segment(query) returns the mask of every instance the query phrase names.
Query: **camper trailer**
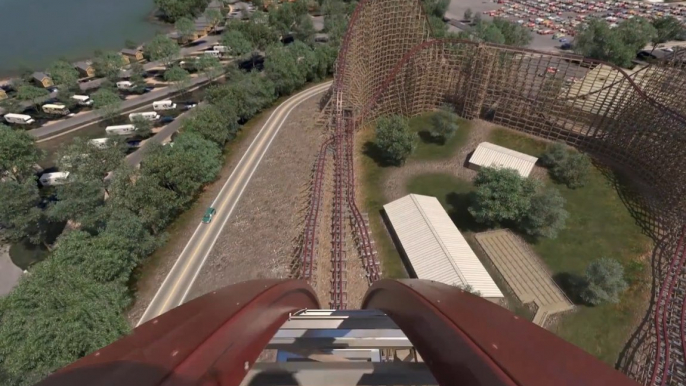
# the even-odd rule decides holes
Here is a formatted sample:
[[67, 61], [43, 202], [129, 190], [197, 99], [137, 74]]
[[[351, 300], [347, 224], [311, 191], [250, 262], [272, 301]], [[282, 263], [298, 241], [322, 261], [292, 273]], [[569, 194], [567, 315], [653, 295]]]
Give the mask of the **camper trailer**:
[[215, 51], [222, 53], [227, 53], [228, 51], [228, 47], [222, 45], [212, 46], [212, 50]]
[[126, 124], [128, 125], [122, 125], [110, 126], [106, 127], [106, 134], [109, 135], [127, 135], [132, 134], [137, 130], [135, 126], [130, 124]]
[[128, 81], [120, 81], [116, 83], [116, 87], [120, 90], [129, 90], [133, 88], [134, 86], [134, 84], [132, 82]]
[[171, 110], [176, 108], [178, 106], [171, 100], [163, 100], [161, 101], [157, 101], [152, 103], [152, 105], [153, 109], [157, 111], [162, 110]]
[[51, 173], [45, 173], [40, 176], [39, 180], [42, 186], [51, 186], [62, 185], [68, 182], [69, 172], [55, 172]]
[[42, 106], [42, 111], [48, 114], [63, 115], [68, 115], [70, 112], [68, 108], [65, 105], [61, 104], [46, 104]]
[[132, 121], [137, 118], [142, 118], [146, 120], [153, 121], [157, 121], [160, 117], [159, 113], [154, 112], [141, 112], [139, 113], [133, 113], [129, 114], [129, 120]]
[[220, 51], [214, 50], [207, 50], [209, 51], [204, 51], [204, 53], [203, 54], [207, 56], [212, 56], [217, 58], [221, 58], [222, 54]]
[[31, 116], [23, 114], [18, 114], [10, 113], [5, 115], [4, 114], [4, 118], [8, 123], [21, 124], [31, 124], [35, 122], [35, 121]]
[[94, 102], [93, 101], [89, 96], [85, 95], [73, 95], [71, 98], [77, 101], [78, 104], [82, 106], [92, 106]]
[[107, 138], [101, 138], [97, 139], [93, 139], [89, 141], [89, 145], [90, 144], [100, 149], [105, 149], [108, 147], [109, 139]]

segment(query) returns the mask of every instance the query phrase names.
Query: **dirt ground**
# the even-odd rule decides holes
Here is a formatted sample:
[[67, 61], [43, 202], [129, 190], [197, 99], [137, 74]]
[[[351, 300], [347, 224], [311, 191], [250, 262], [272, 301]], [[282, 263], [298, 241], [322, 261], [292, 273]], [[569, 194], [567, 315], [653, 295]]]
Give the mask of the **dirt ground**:
[[[287, 277], [289, 260], [293, 254], [294, 242], [302, 228], [297, 219], [303, 209], [306, 186], [315, 154], [321, 141], [321, 133], [309, 128], [316, 110], [318, 99], [314, 97], [296, 108], [278, 134], [247, 187], [236, 210], [225, 228], [189, 296], [189, 300], [217, 288], [249, 279]], [[252, 127], [230, 148], [226, 163], [217, 181], [206, 187], [205, 192], [190, 209], [180, 216], [168, 230], [170, 240], [150, 258], [141, 271], [135, 301], [128, 314], [129, 320], [133, 325], [137, 322], [193, 233], [205, 210], [211, 203], [275, 107], [259, 115]]]
[[323, 137], [321, 130], [313, 127], [313, 118], [317, 113], [318, 98], [311, 98], [295, 110], [278, 134], [254, 175], [242, 197], [240, 204], [227, 224], [189, 294], [189, 300], [223, 286], [251, 279], [270, 278], [285, 278], [289, 276], [292, 258], [301, 232], [312, 165]]

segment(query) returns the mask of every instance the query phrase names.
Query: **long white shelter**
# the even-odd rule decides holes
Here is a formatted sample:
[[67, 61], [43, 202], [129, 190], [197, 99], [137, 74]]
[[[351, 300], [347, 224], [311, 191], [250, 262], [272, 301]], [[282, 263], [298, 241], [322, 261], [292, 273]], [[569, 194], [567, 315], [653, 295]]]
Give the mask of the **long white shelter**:
[[485, 298], [504, 298], [502, 293], [439, 202], [435, 197], [411, 194], [383, 206], [386, 214], [392, 226], [394, 231], [417, 278], [437, 281], [445, 284], [463, 286], [469, 285]]
[[538, 158], [522, 153], [497, 145], [487, 142], [481, 142], [478, 146], [469, 160], [470, 166], [477, 169], [481, 167], [488, 167], [507, 168], [514, 169], [524, 178], [528, 177], [537, 161]]

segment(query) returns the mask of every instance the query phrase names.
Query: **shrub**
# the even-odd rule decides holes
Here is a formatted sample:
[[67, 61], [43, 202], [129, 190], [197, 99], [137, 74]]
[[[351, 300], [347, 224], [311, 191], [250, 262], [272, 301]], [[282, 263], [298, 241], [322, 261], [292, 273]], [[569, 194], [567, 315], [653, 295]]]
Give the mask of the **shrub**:
[[589, 157], [584, 154], [578, 153], [569, 149], [563, 144], [556, 143], [549, 146], [541, 158], [541, 162], [544, 166], [548, 167], [551, 178], [558, 182], [566, 185], [571, 189], [579, 188], [584, 186], [588, 178], [591, 167], [591, 163]]
[[620, 263], [614, 259], [602, 258], [589, 264], [586, 270], [585, 278], [586, 284], [581, 294], [582, 299], [590, 304], [595, 305], [601, 304], [606, 302], [619, 303], [619, 295], [626, 290], [628, 286], [624, 278], [624, 269]]
[[564, 229], [566, 221], [570, 214], [564, 208], [565, 200], [556, 189], [549, 188], [534, 195], [531, 199], [529, 210], [519, 223], [520, 229], [529, 235], [536, 237], [543, 237], [553, 239], [557, 237], [559, 231]]
[[513, 169], [481, 168], [474, 181], [476, 189], [473, 204], [467, 209], [477, 222], [492, 225], [498, 224], [507, 221], [517, 221], [529, 212], [532, 198], [540, 184], [536, 180], [524, 179]]
[[414, 149], [415, 135], [411, 130], [407, 121], [404, 117], [397, 115], [391, 115], [391, 116], [379, 118], [376, 127], [376, 144], [381, 153], [383, 160], [391, 164], [396, 165], [402, 164]]
[[444, 106], [432, 115], [430, 119], [431, 128], [430, 133], [431, 137], [439, 142], [444, 143], [454, 135], [458, 128], [457, 117], [449, 106]]

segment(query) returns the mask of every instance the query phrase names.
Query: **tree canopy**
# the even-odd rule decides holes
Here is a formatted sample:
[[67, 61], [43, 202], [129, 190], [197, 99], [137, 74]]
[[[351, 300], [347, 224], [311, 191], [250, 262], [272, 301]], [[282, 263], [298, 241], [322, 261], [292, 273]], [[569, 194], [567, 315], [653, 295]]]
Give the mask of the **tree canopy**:
[[109, 88], [103, 87], [91, 95], [93, 102], [93, 106], [104, 119], [110, 119], [115, 117], [120, 112], [122, 100], [117, 92]]
[[572, 189], [583, 187], [588, 179], [591, 169], [591, 161], [587, 155], [579, 153], [572, 149], [567, 148], [564, 144], [556, 143], [549, 146], [541, 158], [542, 164], [548, 168], [550, 176], [556, 181], [565, 184]]
[[112, 51], [106, 51], [104, 52], [97, 52], [93, 60], [93, 67], [98, 77], [105, 77], [113, 83], [119, 80], [122, 67], [126, 64], [123, 57], [120, 53]]
[[657, 35], [656, 29], [644, 19], [639, 17], [621, 21], [616, 28], [611, 28], [608, 23], [600, 19], [592, 19], [587, 23], [581, 25], [576, 34], [573, 47], [575, 52], [589, 58], [607, 61], [621, 67], [628, 67], [638, 52], [648, 43], [654, 40]]
[[458, 129], [457, 116], [453, 111], [450, 106], [444, 106], [432, 114], [430, 120], [431, 130], [430, 128], [430, 133], [433, 138], [443, 143], [453, 136]]
[[190, 18], [186, 16], [182, 16], [175, 21], [174, 25], [175, 29], [181, 38], [188, 40], [195, 35], [195, 22]]
[[252, 42], [240, 31], [235, 29], [233, 30], [227, 30], [222, 36], [222, 44], [227, 47], [232, 56], [239, 57], [250, 53], [253, 51], [253, 47]]
[[279, 42], [280, 35], [276, 30], [272, 28], [268, 21], [268, 16], [263, 12], [256, 11], [252, 15], [249, 22], [245, 22], [233, 19], [226, 23], [225, 31], [238, 31], [242, 33], [244, 37], [248, 39], [253, 47], [259, 50], [264, 50], [272, 44]]
[[164, 73], [164, 79], [165, 81], [173, 84], [174, 88], [178, 90], [182, 90], [188, 88], [190, 85], [191, 80], [190, 75], [187, 71], [179, 66], [175, 65], [167, 69]]
[[40, 105], [43, 99], [50, 95], [46, 89], [28, 84], [21, 84], [21, 85], [17, 87], [16, 99], [23, 101], [29, 101], [33, 102], [36, 106]]
[[230, 140], [236, 137], [238, 129], [238, 117], [228, 103], [227, 108], [221, 109], [214, 105], [208, 105], [199, 107], [192, 113], [190, 117], [183, 119], [181, 127], [183, 131], [194, 132], [222, 147]]
[[652, 20], [651, 24], [655, 28], [656, 32], [651, 41], [654, 48], [659, 44], [660, 44], [679, 39], [683, 35], [686, 30], [686, 28], [681, 21], [672, 16], [666, 16], [658, 18]]
[[492, 225], [501, 224], [508, 221], [517, 221], [525, 216], [531, 208], [531, 199], [541, 184], [536, 180], [523, 178], [513, 169], [482, 167], [474, 180], [476, 190], [472, 204], [468, 209], [477, 222]]
[[48, 73], [49, 73], [54, 83], [59, 85], [63, 85], [69, 88], [73, 88], [77, 87], [79, 76], [78, 70], [70, 63], [63, 60], [58, 60], [51, 65], [48, 69]]
[[190, 17], [188, 16], [196, 17], [202, 14], [211, 0], [154, 0], [154, 3], [167, 21], [174, 22], [182, 17]]
[[149, 42], [144, 47], [144, 51], [152, 61], [162, 61], [165, 66], [170, 66], [173, 61], [180, 53], [180, 46], [173, 40], [165, 35], [157, 35]]
[[387, 162], [394, 165], [401, 165], [414, 150], [416, 135], [410, 128], [407, 119], [399, 115], [392, 115], [390, 116], [382, 117], [378, 119], [375, 131], [376, 135], [375, 143], [379, 150], [383, 159]]
[[496, 18], [490, 22], [484, 21], [479, 18], [475, 22], [475, 26], [473, 34], [477, 40], [498, 44], [503, 44], [512, 46], [523, 47], [529, 44], [533, 38], [529, 30], [522, 25], [504, 19]]
[[4, 175], [8, 176], [12, 179], [22, 182], [32, 177], [34, 172], [33, 167], [44, 157], [44, 152], [37, 147], [33, 136], [22, 130], [15, 130], [5, 125], [0, 124], [0, 175]]
[[41, 225], [44, 218], [43, 211], [37, 207], [41, 200], [35, 179], [31, 178], [23, 181], [10, 180], [0, 181], [0, 196], [3, 199], [3, 203], [0, 207], [0, 234], [5, 242], [18, 242], [23, 239], [28, 238], [32, 243], [38, 244], [44, 240], [44, 229]]
[[556, 238], [560, 230], [564, 229], [568, 218], [569, 214], [564, 208], [566, 202], [557, 189], [550, 188], [540, 191], [530, 198], [530, 208], [519, 222], [520, 229], [529, 235], [535, 237], [543, 237], [551, 239]]
[[606, 302], [615, 303], [619, 302], [619, 296], [629, 287], [624, 278], [624, 269], [618, 261], [608, 258], [602, 258], [589, 264], [586, 270], [585, 277], [586, 285], [581, 294], [582, 299], [593, 305], [598, 305]]
[[0, 355], [3, 369], [8, 377], [10, 385], [32, 385], [55, 370], [107, 345], [131, 330], [121, 312], [129, 301], [123, 286], [116, 284], [102, 284], [85, 274], [82, 267], [62, 264], [58, 260], [49, 259], [33, 267], [30, 274], [22, 278], [20, 285], [4, 298], [0, 299]]

